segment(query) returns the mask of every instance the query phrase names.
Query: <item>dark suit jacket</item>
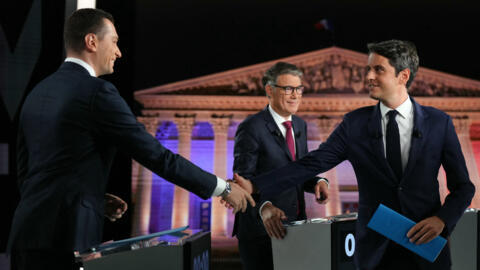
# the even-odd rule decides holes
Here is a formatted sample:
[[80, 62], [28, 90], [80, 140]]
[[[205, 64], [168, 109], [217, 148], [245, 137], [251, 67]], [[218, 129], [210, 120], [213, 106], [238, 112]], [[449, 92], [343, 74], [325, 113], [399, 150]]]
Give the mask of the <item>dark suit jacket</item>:
[[83, 250], [100, 243], [102, 232], [105, 187], [114, 154], [117, 149], [129, 154], [141, 164], [168, 180], [193, 192], [203, 198], [209, 198], [216, 186], [216, 177], [202, 170], [180, 156], [170, 152], [145, 130], [144, 126], [137, 122], [135, 117], [116, 89], [114, 85], [102, 79], [90, 76], [86, 69], [75, 63], [65, 62], [57, 71], [38, 84], [27, 97], [21, 111], [18, 135], [18, 177], [21, 199], [15, 213], [9, 240], [9, 250], [43, 249], [52, 248], [64, 250]]
[[[238, 127], [235, 138], [233, 171], [248, 179], [261, 174], [281, 167], [292, 161], [286, 142], [267, 107], [265, 109], [245, 119]], [[303, 183], [290, 187], [274, 197], [269, 199], [275, 206], [283, 210], [290, 221], [306, 219], [304, 194], [304, 190], [312, 192], [316, 181], [310, 177], [311, 181], [307, 181], [305, 185]], [[253, 209], [249, 204], [246, 212], [236, 214], [233, 232], [240, 239], [250, 239], [267, 234], [259, 215], [259, 208], [263, 202], [259, 200], [259, 194], [252, 194], [257, 204]], [[296, 156], [297, 159], [308, 153], [307, 142], [307, 127], [305, 122], [294, 114], [292, 117], [292, 124], [295, 136]], [[298, 216], [297, 209], [299, 210]]]
[[[381, 128], [381, 119], [379, 105], [361, 108], [347, 114], [342, 122], [329, 137], [327, 141], [301, 159], [269, 174], [251, 179], [265, 197], [273, 196], [321, 172], [327, 171], [344, 160], [349, 160], [353, 167], [358, 181], [359, 197], [359, 206], [356, 233], [357, 244], [355, 260], [359, 269], [373, 269], [381, 259], [388, 243], [387, 239], [366, 227], [367, 224], [380, 202], [417, 222], [425, 218], [435, 215], [442, 219], [446, 225], [443, 235], [448, 237], [474, 195], [475, 189], [469, 178], [464, 158], [451, 118], [443, 112], [431, 107], [420, 106], [412, 99], [414, 106], [414, 126], [408, 163], [401, 179], [396, 179], [395, 175], [385, 159]], [[433, 265], [422, 259], [419, 259], [423, 269], [445, 269], [450, 263], [449, 249], [445, 247]], [[447, 177], [447, 185], [450, 193], [446, 198], [445, 203], [441, 205], [437, 178], [440, 166], [444, 167]]]

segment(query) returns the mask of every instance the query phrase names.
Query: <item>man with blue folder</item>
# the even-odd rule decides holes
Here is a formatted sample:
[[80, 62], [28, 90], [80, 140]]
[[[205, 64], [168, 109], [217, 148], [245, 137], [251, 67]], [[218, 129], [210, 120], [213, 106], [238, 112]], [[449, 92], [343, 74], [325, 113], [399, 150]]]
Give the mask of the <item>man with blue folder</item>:
[[[432, 263], [389, 240], [375, 231], [367, 228], [367, 224], [380, 203], [417, 223], [407, 233], [407, 237], [416, 244], [428, 243], [438, 235], [448, 237], [465, 210], [469, 205], [476, 189], [470, 180], [460, 145], [451, 117], [440, 110], [418, 104], [408, 93], [408, 88], [411, 84], [418, 69], [419, 61], [415, 46], [411, 42], [393, 40], [383, 42], [368, 44], [369, 51], [366, 78], [370, 97], [379, 101], [378, 105], [361, 108], [346, 114], [340, 124], [325, 142], [304, 157], [273, 172], [252, 178], [249, 182], [237, 177], [237, 181], [246, 188], [252, 190], [251, 182], [261, 193], [264, 198], [269, 198], [320, 173], [328, 170], [345, 160], [349, 160], [354, 168], [358, 183], [359, 195], [359, 205], [356, 229], [356, 246], [355, 261], [357, 269], [450, 269], [451, 265], [450, 253], [448, 245], [442, 250], [436, 260]], [[450, 192], [442, 206], [437, 178], [441, 164], [445, 170], [447, 178], [447, 186]]]

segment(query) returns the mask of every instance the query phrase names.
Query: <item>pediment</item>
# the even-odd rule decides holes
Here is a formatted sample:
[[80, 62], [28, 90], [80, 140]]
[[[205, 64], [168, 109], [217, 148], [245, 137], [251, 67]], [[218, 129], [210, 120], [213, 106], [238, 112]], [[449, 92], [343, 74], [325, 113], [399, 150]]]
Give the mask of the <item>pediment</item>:
[[[264, 92], [261, 79], [265, 71], [275, 63], [279, 61], [285, 61], [296, 65], [304, 72], [305, 96], [320, 94], [363, 94], [367, 93], [365, 86], [365, 64], [367, 60], [367, 54], [357, 52], [336, 47], [328, 48], [293, 56], [217, 73], [158, 86], [147, 89], [136, 91], [134, 96], [153, 95], [188, 95], [253, 96], [263, 96]], [[416, 77], [409, 91], [412, 96], [423, 96], [480, 97], [480, 81], [470, 79], [420, 67]]]

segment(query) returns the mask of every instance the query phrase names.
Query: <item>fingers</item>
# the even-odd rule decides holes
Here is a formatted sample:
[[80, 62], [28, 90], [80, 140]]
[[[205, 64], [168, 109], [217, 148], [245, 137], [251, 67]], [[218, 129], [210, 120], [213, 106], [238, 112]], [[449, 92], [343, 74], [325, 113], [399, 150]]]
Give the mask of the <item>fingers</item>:
[[246, 198], [252, 207], [255, 207], [256, 205], [255, 200], [253, 198], [249, 193], [245, 192], [246, 194]]
[[416, 243], [416, 241], [426, 233], [426, 229], [424, 225], [424, 223], [420, 222], [411, 228], [407, 234], [407, 237], [410, 238], [410, 242], [412, 243]]
[[328, 186], [325, 182], [320, 182], [315, 185], [315, 195], [317, 203], [321, 204], [325, 204], [327, 203], [329, 199]]
[[235, 183], [236, 183], [247, 192], [250, 194], [254, 193], [253, 192], [253, 184], [249, 181], [244, 178], [237, 173], [234, 173], [234, 177]]
[[407, 232], [407, 236], [410, 240], [410, 242], [417, 244], [417, 245], [427, 243], [431, 241], [441, 233], [445, 225], [442, 220], [437, 217], [433, 216], [419, 222], [415, 225]]
[[318, 185], [315, 185], [314, 189], [315, 193], [315, 197], [317, 201], [320, 200], [321, 196], [320, 187], [320, 185], [316, 184]]
[[284, 212], [280, 209], [274, 206], [270, 203], [268, 203], [263, 207], [261, 215], [264, 225], [267, 232], [271, 238], [283, 239], [285, 237], [286, 231], [281, 221], [282, 220], [286, 220], [287, 218]]
[[279, 216], [275, 215], [270, 218], [265, 220], [264, 223], [266, 230], [270, 237], [279, 239], [283, 239], [285, 237], [286, 231], [283, 225]]

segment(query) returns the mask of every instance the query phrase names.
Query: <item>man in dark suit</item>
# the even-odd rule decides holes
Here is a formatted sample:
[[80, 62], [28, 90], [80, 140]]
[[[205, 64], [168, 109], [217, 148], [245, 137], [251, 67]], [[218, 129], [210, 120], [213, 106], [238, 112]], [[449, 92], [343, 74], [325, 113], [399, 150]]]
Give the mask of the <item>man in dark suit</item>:
[[[408, 95], [407, 89], [411, 84], [417, 71], [419, 61], [415, 46], [410, 42], [391, 40], [368, 45], [369, 52], [366, 78], [370, 96], [379, 101], [378, 105], [358, 109], [345, 115], [341, 123], [324, 143], [301, 159], [271, 173], [250, 179], [265, 198], [269, 198], [303, 182], [308, 178], [332, 168], [344, 160], [349, 160], [354, 168], [358, 183], [359, 195], [359, 205], [356, 229], [356, 244], [355, 262], [358, 269], [450, 269], [451, 264], [449, 248], [447, 244], [433, 264], [429, 262], [366, 227], [369, 220], [380, 203], [389, 207], [418, 223], [406, 233], [410, 241], [418, 244], [427, 243], [438, 235], [449, 236], [474, 195], [475, 189], [469, 178], [463, 154], [450, 116], [437, 109], [420, 105]], [[440, 199], [437, 176], [441, 165], [445, 169], [449, 194], [442, 205]], [[249, 181], [237, 179], [248, 190], [252, 187]]]
[[[238, 127], [235, 138], [234, 154], [235, 158], [233, 168], [234, 172], [249, 178], [281, 167], [292, 161], [302, 157], [308, 152], [307, 143], [307, 126], [305, 122], [295, 115], [301, 102], [303, 90], [302, 79], [303, 74], [296, 66], [288, 63], [279, 62], [266, 71], [262, 81], [268, 98], [269, 104], [265, 109], [245, 119]], [[273, 263], [271, 243], [270, 237], [283, 237], [285, 232], [282, 225], [282, 220], [290, 221], [306, 219], [304, 189], [311, 192], [315, 189], [318, 199], [322, 192], [325, 198], [317, 202], [326, 203], [328, 195], [327, 179], [316, 177], [305, 183], [297, 185], [286, 190], [266, 202], [260, 202], [259, 194], [252, 194], [257, 203], [257, 207], [248, 207], [246, 213], [236, 213], [233, 235], [236, 235], [239, 241], [239, 249], [244, 269], [260, 269], [264, 270], [273, 269]]]
[[59, 70], [38, 84], [27, 97], [21, 111], [18, 135], [18, 179], [21, 199], [14, 215], [8, 248], [11, 252], [12, 269], [73, 269], [73, 251], [82, 251], [99, 244], [102, 238], [105, 187], [114, 154], [117, 149], [129, 154], [141, 164], [171, 182], [189, 190], [205, 199], [211, 196], [220, 196], [235, 207], [234, 211], [245, 210], [248, 201], [254, 205], [252, 197], [235, 184], [231, 184], [199, 168], [187, 160], [165, 148], [140, 125], [113, 85], [96, 77], [112, 73], [115, 60], [122, 56], [117, 44], [118, 38], [111, 15], [103, 11], [94, 9], [83, 9], [74, 12], [66, 22], [64, 35], [67, 57]]

